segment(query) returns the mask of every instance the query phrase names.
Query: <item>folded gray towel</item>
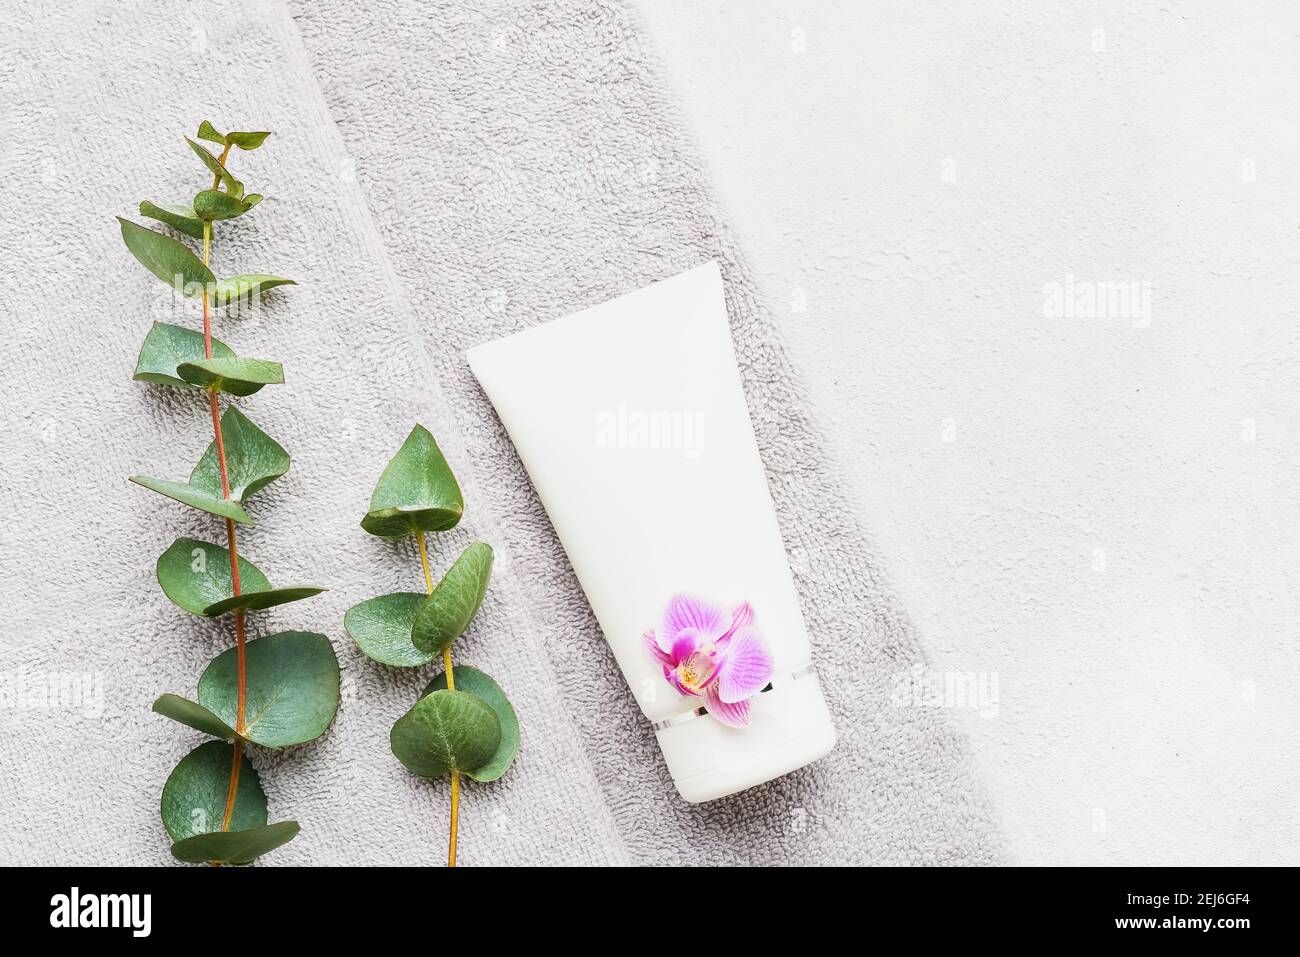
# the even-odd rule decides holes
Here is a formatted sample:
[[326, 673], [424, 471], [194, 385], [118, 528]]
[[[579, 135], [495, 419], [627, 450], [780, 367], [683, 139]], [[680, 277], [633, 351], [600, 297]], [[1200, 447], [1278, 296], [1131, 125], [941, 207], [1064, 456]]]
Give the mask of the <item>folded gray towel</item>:
[[[0, 671], [24, 687], [47, 686], [70, 672], [99, 678], [103, 697], [42, 708], [28, 698], [0, 712], [0, 798], [11, 811], [0, 852], [4, 862], [152, 863], [170, 860], [156, 802], [167, 772], [200, 736], [148, 712], [158, 692], [190, 693], [206, 660], [230, 643], [229, 623], [197, 621], [170, 604], [153, 583], [153, 560], [179, 534], [220, 539], [220, 526], [126, 483], [129, 472], [182, 477], [209, 440], [199, 401], [129, 380], [139, 342], [152, 319], [179, 321], [162, 286], [134, 267], [110, 216], [192, 193], [203, 176], [180, 138], [201, 118], [276, 131], [264, 149], [235, 160], [267, 204], [219, 234], [216, 271], [270, 271], [297, 278], [263, 315], [224, 324], [217, 333], [243, 353], [284, 360], [288, 386], [267, 388], [240, 406], [294, 455], [294, 468], [250, 507], [259, 525], [240, 541], [273, 581], [330, 585], [325, 596], [255, 615], [256, 634], [295, 627], [331, 635], [344, 668], [340, 716], [322, 741], [277, 755], [255, 755], [275, 819], [297, 818], [304, 833], [265, 863], [440, 863], [444, 852], [447, 786], [410, 777], [387, 752], [387, 731], [428, 677], [377, 666], [357, 652], [340, 627], [345, 608], [375, 594], [420, 586], [414, 549], [373, 539], [356, 526], [378, 471], [415, 420], [436, 433], [466, 490], [466, 522], [433, 542], [440, 567], [472, 536], [498, 547], [498, 567], [482, 613], [456, 655], [493, 673], [512, 696], [524, 727], [520, 759], [501, 783], [467, 787], [462, 806], [462, 863], [992, 862], [1002, 858], [1001, 839], [961, 736], [939, 712], [891, 705], [891, 676], [923, 658], [828, 461], [798, 382], [630, 13], [618, 4], [276, 3], [230, 0], [197, 8], [173, 1], [137, 5], [76, 4], [9, 11], [1, 38], [7, 195], [0, 233], [4, 261], [5, 375], [0, 378], [6, 476]], [[840, 741], [831, 757], [777, 782], [707, 806], [681, 803], [508, 440], [463, 362], [463, 349], [669, 276], [710, 257], [723, 263], [734, 333], [754, 420]]]

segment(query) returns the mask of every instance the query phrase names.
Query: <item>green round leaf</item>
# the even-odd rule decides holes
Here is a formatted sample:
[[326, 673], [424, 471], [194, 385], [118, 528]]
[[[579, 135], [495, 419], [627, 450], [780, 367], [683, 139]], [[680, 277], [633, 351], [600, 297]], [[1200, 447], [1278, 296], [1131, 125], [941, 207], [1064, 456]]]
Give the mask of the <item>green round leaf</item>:
[[226, 142], [225, 137], [215, 129], [215, 128], [209, 121], [203, 120], [198, 128], [197, 137], [224, 146]]
[[[248, 740], [273, 749], [312, 741], [325, 732], [338, 709], [340, 697], [340, 668], [330, 641], [325, 635], [295, 631], [269, 635], [246, 643], [246, 720], [242, 735]], [[198, 684], [199, 704], [231, 728], [236, 726], [238, 675], [236, 649], [230, 649], [215, 658], [205, 670]]]
[[[185, 756], [168, 777], [162, 792], [161, 812], [163, 823], [173, 840], [180, 841], [198, 835], [221, 830], [225, 810], [234, 754], [232, 745], [213, 741], [201, 745]], [[231, 831], [259, 827], [267, 822], [267, 804], [257, 773], [246, 757], [241, 753], [239, 779], [230, 825]]]
[[233, 131], [223, 135], [208, 121], [204, 120], [200, 125], [197, 134], [198, 138], [221, 145], [234, 145], [243, 150], [252, 150], [258, 148], [271, 133], [263, 131]]
[[[189, 389], [197, 387], [179, 378], [176, 370], [178, 365], [202, 360], [204, 356], [204, 338], [200, 332], [179, 326], [165, 323], [154, 323], [142, 344], [133, 378], [137, 380]], [[212, 342], [213, 356], [217, 358], [231, 358], [236, 354], [225, 344], [214, 338]]]
[[182, 290], [186, 295], [194, 295], [215, 282], [215, 276], [189, 248], [176, 239], [118, 217], [124, 242], [136, 259], [162, 281], [174, 287], [179, 283]]
[[412, 642], [416, 648], [427, 653], [439, 653], [466, 631], [481, 606], [489, 581], [493, 560], [493, 551], [485, 542], [474, 542], [464, 550], [420, 608], [413, 623]]
[[390, 734], [390, 746], [395, 756], [413, 773], [427, 777], [437, 777], [455, 770], [466, 772], [482, 766], [492, 758], [500, 743], [501, 729], [496, 713], [480, 698], [467, 692], [440, 690], [420, 699], [415, 706], [396, 722]]
[[235, 218], [250, 210], [251, 206], [242, 199], [234, 197], [227, 193], [210, 189], [199, 192], [194, 198], [192, 206], [195, 214], [200, 220], [207, 221], [226, 220]]
[[242, 397], [253, 394], [268, 384], [280, 384], [284, 382], [282, 364], [273, 361], [240, 357], [204, 359], [179, 364], [176, 371], [178, 376], [190, 384], [223, 392]]
[[202, 239], [204, 230], [203, 221], [196, 216], [192, 206], [180, 204], [161, 206], [146, 200], [141, 202], [138, 207], [140, 215], [159, 221], [195, 239]]
[[206, 617], [215, 617], [238, 609], [251, 610], [260, 610], [312, 597], [327, 590], [316, 586], [288, 586], [279, 588], [260, 590], [243, 589], [241, 595], [229, 597], [209, 605], [203, 609], [202, 615]]
[[215, 617], [237, 609], [258, 610], [313, 596], [325, 590], [315, 586], [297, 586], [273, 589], [264, 574], [253, 564], [241, 556], [239, 560], [241, 595], [234, 595], [229, 562], [229, 552], [221, 546], [188, 538], [176, 540], [159, 558], [157, 564], [157, 577], [166, 596], [183, 609], [204, 617]]
[[152, 707], [153, 711], [192, 728], [221, 739], [229, 739], [235, 736], [235, 730], [210, 711], [199, 704], [173, 694], [164, 694], [155, 701]]
[[368, 512], [361, 522], [363, 529], [376, 536], [389, 539], [401, 538], [419, 531], [440, 531], [456, 526], [463, 512], [463, 496], [454, 476], [432, 435], [418, 424], [411, 431], [401, 448], [383, 471], [372, 495]]
[[242, 524], [252, 524], [252, 520], [237, 502], [225, 499], [218, 491], [215, 495], [206, 490], [195, 488], [188, 483], [157, 479], [151, 477], [138, 475], [128, 477], [131, 482], [159, 493], [178, 502], [217, 516], [231, 519]]
[[[266, 291], [277, 287], [297, 284], [294, 280], [263, 274], [241, 274], [219, 280], [214, 288], [213, 301], [215, 306], [220, 307], [233, 303], [251, 300]], [[250, 195], [250, 206], [254, 204]]]
[[[466, 769], [465, 773], [474, 780], [482, 782], [494, 781], [503, 776], [513, 762], [518, 751], [520, 739], [518, 718], [507, 697], [495, 680], [483, 672], [468, 666], [455, 666], [453, 670], [456, 690], [470, 693], [481, 699], [492, 708], [498, 719], [500, 728], [500, 741], [494, 754], [482, 765], [473, 769]], [[447, 687], [446, 672], [440, 672], [426, 688], [423, 697]]]
[[[275, 479], [285, 474], [290, 466], [290, 457], [283, 448], [232, 405], [222, 415], [221, 428], [232, 500], [241, 503]], [[222, 497], [222, 485], [216, 445], [214, 440], [207, 448], [189, 477], [190, 487], [217, 497]]]
[[[164, 592], [170, 600], [185, 610], [197, 615], [211, 617], [209, 607], [233, 596], [229, 552], [222, 546], [189, 538], [178, 538], [158, 559], [156, 569], [157, 577]], [[238, 563], [242, 590], [249, 592], [264, 592], [270, 590], [270, 583], [259, 569], [241, 556]]]
[[372, 598], [348, 609], [344, 619], [345, 630], [367, 656], [384, 664], [402, 667], [412, 667], [428, 664], [438, 653], [421, 651], [412, 644], [411, 634], [416, 613], [427, 596], [418, 592], [399, 592]]
[[238, 147], [243, 150], [252, 150], [258, 148], [271, 133], [266, 131], [233, 131], [225, 135], [226, 142]]
[[236, 198], [242, 198], [244, 194], [244, 186], [240, 181], [231, 175], [218, 158], [207, 149], [199, 144], [186, 138], [187, 143], [193, 151], [203, 162], [210, 172], [214, 175], [230, 194]]
[[211, 833], [195, 836], [175, 843], [172, 847], [172, 853], [177, 859], [192, 863], [211, 862], [236, 865], [249, 864], [258, 857], [286, 844], [299, 833], [300, 827], [296, 821], [286, 821], [243, 830]]

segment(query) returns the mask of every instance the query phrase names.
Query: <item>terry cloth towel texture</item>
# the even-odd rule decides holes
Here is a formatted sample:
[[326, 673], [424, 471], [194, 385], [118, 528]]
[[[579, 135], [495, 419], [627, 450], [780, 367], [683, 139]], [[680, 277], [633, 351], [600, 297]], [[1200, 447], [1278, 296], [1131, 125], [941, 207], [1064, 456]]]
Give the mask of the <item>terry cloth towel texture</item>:
[[[124, 251], [113, 215], [133, 216], [137, 200], [174, 201], [200, 189], [206, 175], [180, 139], [206, 117], [220, 127], [274, 130], [262, 151], [234, 155], [234, 172], [270, 198], [254, 213], [217, 231], [216, 272], [277, 272], [299, 280], [254, 315], [218, 320], [218, 335], [242, 353], [284, 360], [287, 381], [239, 404], [295, 457], [292, 471], [254, 500], [242, 550], [276, 581], [327, 584], [327, 594], [251, 616], [254, 634], [301, 628], [330, 635], [343, 665], [343, 700], [336, 723], [318, 743], [254, 756], [274, 819], [298, 819], [304, 833], [263, 863], [436, 864], [443, 859], [448, 787], [408, 775], [388, 752], [387, 732], [430, 675], [379, 666], [360, 654], [341, 629], [343, 610], [365, 598], [421, 585], [415, 546], [372, 539], [357, 527], [380, 467], [417, 420], [436, 434], [466, 491], [466, 521], [430, 542], [440, 569], [473, 537], [497, 547], [498, 563], [483, 611], [455, 654], [495, 675], [514, 699], [524, 732], [519, 760], [502, 781], [465, 790], [459, 855], [464, 864], [685, 863], [990, 863], [1004, 860], [1003, 841], [963, 737], [943, 713], [893, 700], [895, 677], [925, 658], [844, 493], [774, 324], [716, 201], [633, 9], [618, 3], [274, 2], [82, 2], [17, 6], [3, 13], [3, 278], [4, 580], [0, 666], [11, 692], [0, 714], [0, 798], [9, 816], [0, 838], [0, 863], [163, 863], [171, 860], [156, 806], [166, 774], [201, 737], [148, 711], [161, 691], [191, 695], [205, 662], [232, 642], [229, 619], [197, 620], [166, 601], [152, 577], [155, 558], [178, 534], [222, 540], [221, 524], [125, 482], [132, 472], [182, 478], [211, 438], [201, 397], [129, 381], [140, 341], [154, 319], [196, 324], [194, 304], [180, 305]], [[694, 807], [680, 800], [508, 439], [464, 362], [464, 349], [627, 292], [713, 258], [721, 263], [747, 396], [840, 743], [812, 767], [728, 799]], [[83, 675], [86, 694], [42, 704], [42, 690]]]

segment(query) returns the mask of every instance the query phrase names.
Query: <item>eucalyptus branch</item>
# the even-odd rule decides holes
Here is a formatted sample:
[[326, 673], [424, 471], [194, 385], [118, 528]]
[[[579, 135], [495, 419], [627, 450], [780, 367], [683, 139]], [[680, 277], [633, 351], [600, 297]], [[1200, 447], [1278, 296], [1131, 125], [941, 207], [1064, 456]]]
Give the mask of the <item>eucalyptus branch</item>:
[[[234, 611], [237, 655], [236, 737], [233, 744], [233, 756], [221, 831], [229, 831], [237, 794], [242, 758], [242, 740], [239, 736], [244, 733], [246, 717], [246, 643], [244, 609]], [[231, 499], [227, 460], [221, 428], [218, 389], [209, 386], [207, 390], [223, 499]], [[232, 596], [242, 595], [238, 563], [237, 536], [233, 519], [225, 519], [231, 574]], [[201, 295], [205, 359], [212, 359], [211, 292], [205, 285]], [[212, 221], [203, 220], [202, 263], [211, 269]], [[217, 162], [224, 168], [233, 145], [227, 141]], [[220, 175], [214, 174], [211, 190], [218, 190], [221, 182]]]
[[215, 738], [187, 754], [169, 776], [162, 793], [162, 818], [177, 859], [193, 862], [245, 864], [291, 840], [300, 830], [295, 820], [268, 824], [267, 802], [258, 775], [245, 753], [245, 745], [276, 749], [313, 740], [326, 731], [339, 705], [339, 666], [329, 638], [313, 633], [287, 632], [246, 640], [246, 613], [310, 597], [324, 590], [316, 586], [272, 587], [263, 572], [239, 555], [236, 524], [253, 525], [243, 503], [290, 468], [289, 454], [230, 403], [222, 415], [220, 395], [246, 396], [284, 380], [279, 362], [241, 357], [212, 334], [212, 311], [227, 306], [257, 306], [264, 291], [294, 282], [267, 274], [241, 274], [218, 280], [211, 270], [214, 222], [236, 219], [260, 204], [262, 195], [248, 193], [227, 167], [232, 148], [250, 151], [262, 146], [268, 132], [220, 133], [206, 120], [198, 128], [197, 138], [222, 146], [219, 156], [191, 139], [186, 142], [212, 176], [212, 185], [181, 206], [140, 202], [139, 213], [201, 243], [201, 259], [181, 240], [118, 217], [124, 242], [139, 262], [183, 295], [200, 297], [202, 333], [178, 325], [155, 323], [144, 340], [134, 376], [136, 380], [205, 393], [214, 437], [185, 482], [132, 475], [131, 481], [225, 521], [226, 547], [186, 538], [177, 539], [157, 561], [157, 577], [164, 594], [180, 608], [204, 618], [233, 614], [236, 646], [211, 661], [198, 682], [197, 701], [166, 693], [156, 700], [152, 710]]
[[459, 523], [463, 513], [463, 496], [456, 480], [431, 433], [417, 424], [382, 473], [361, 524], [366, 531], [381, 538], [399, 540], [415, 536], [426, 592], [400, 592], [374, 597], [347, 610], [344, 627], [365, 654], [380, 663], [401, 667], [421, 667], [441, 658], [444, 669], [428, 685], [415, 705], [394, 724], [390, 734], [390, 749], [409, 771], [424, 777], [450, 776], [450, 814], [447, 866], [456, 865], [461, 775], [482, 782], [495, 781], [507, 771], [519, 749], [519, 728], [516, 713], [499, 685], [486, 673], [464, 665], [453, 667], [451, 644], [467, 630], [484, 600], [493, 562], [492, 548], [481, 541], [469, 544], [436, 585], [430, 569], [425, 532], [449, 530]]

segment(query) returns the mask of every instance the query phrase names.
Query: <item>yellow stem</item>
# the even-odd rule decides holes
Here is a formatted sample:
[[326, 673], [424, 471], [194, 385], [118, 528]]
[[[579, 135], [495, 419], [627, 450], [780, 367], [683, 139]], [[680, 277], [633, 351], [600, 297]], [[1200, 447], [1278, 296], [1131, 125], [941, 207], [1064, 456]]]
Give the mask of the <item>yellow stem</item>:
[[[454, 769], [451, 773], [451, 798], [448, 855], [448, 867], [455, 867], [457, 842], [460, 786], [460, 772]], [[416, 530], [416, 540], [427, 592], [431, 594], [435, 590], [428, 560], [424, 531]], [[450, 644], [442, 652], [448, 690], [455, 690], [454, 672]]]
[[424, 533], [421, 529], [416, 532], [416, 539], [427, 592], [431, 594], [434, 587], [428, 560], [427, 552]]
[[458, 771], [453, 770], [451, 776], [451, 812], [448, 857], [448, 867], [456, 867], [456, 860], [458, 815], [460, 784], [460, 775]]

